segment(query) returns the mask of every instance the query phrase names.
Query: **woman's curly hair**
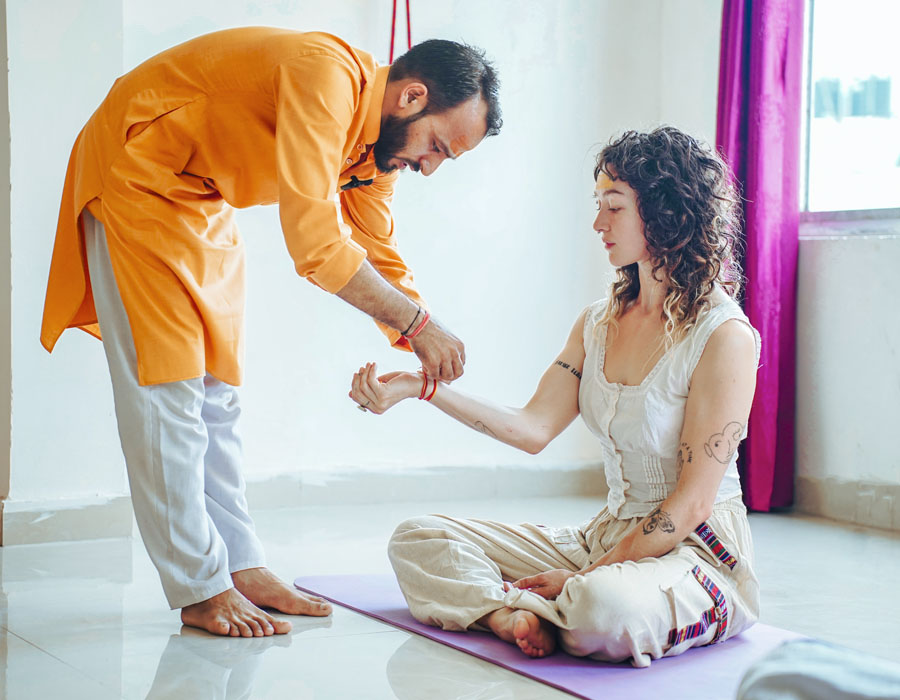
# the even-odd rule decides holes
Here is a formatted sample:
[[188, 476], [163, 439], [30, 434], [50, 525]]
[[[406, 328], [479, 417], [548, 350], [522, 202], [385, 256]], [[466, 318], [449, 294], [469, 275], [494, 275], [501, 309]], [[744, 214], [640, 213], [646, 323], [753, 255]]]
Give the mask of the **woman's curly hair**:
[[[594, 170], [595, 181], [602, 171], [611, 179], [626, 182], [636, 193], [639, 213], [644, 225], [644, 234], [654, 276], [666, 284], [666, 297], [663, 304], [666, 348], [671, 345], [694, 325], [701, 311], [710, 304], [710, 297], [718, 284], [733, 298], [739, 297], [743, 278], [736, 252], [740, 244], [741, 203], [727, 166], [721, 157], [709, 147], [674, 127], [664, 126], [647, 133], [629, 131], [605, 147], [598, 156]], [[639, 295], [638, 267], [635, 263], [617, 269], [606, 311], [600, 323], [614, 323]]]

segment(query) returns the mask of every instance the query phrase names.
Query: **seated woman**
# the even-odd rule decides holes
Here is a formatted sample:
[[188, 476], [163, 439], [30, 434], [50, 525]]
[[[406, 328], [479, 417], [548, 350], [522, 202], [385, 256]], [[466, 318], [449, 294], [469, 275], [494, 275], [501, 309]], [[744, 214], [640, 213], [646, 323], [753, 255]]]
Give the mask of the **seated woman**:
[[759, 338], [736, 302], [742, 276], [733, 255], [740, 203], [719, 156], [674, 127], [663, 127], [648, 133], [629, 132], [602, 150], [594, 170], [598, 211], [594, 224], [617, 271], [608, 298], [588, 306], [578, 318], [561, 353], [547, 369], [530, 401], [522, 408], [502, 407], [413, 373], [397, 372], [378, 378], [371, 363], [354, 375], [350, 397], [377, 414], [406, 398], [420, 397], [469, 427], [530, 453], [538, 453], [580, 414], [598, 439], [609, 488], [607, 506], [593, 519], [577, 527], [553, 528], [434, 516], [416, 517], [399, 525], [389, 544], [389, 556], [412, 614], [422, 622], [451, 630], [488, 629], [534, 658], [553, 652], [558, 641], [566, 652], [612, 662], [630, 659], [636, 667], [648, 666], [651, 659], [680, 654], [690, 647], [720, 642], [750, 627], [758, 618], [758, 584], [752, 569], [752, 543], [736, 465], [738, 444], [745, 435], [759, 356]]

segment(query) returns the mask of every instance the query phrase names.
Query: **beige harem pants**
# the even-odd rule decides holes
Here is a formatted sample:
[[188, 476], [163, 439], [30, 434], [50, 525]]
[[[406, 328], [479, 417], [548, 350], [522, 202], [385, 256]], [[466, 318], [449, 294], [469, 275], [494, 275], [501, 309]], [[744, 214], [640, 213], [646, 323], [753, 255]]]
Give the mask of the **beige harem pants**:
[[739, 497], [716, 505], [712, 515], [702, 527], [664, 556], [610, 565], [570, 578], [556, 600], [547, 600], [527, 590], [503, 591], [503, 583], [557, 568], [576, 571], [590, 565], [617, 544], [642, 518], [618, 520], [605, 507], [594, 519], [579, 527], [552, 528], [531, 524], [510, 525], [491, 521], [456, 519], [440, 515], [421, 516], [401, 523], [390, 540], [389, 556], [413, 617], [422, 622], [449, 630], [483, 629], [475, 622], [501, 606], [529, 610], [560, 628], [560, 646], [570, 654], [615, 662], [630, 659], [636, 667], [648, 666], [651, 659], [680, 654], [689, 648], [722, 641], [750, 627], [758, 618], [758, 584], [752, 569], [752, 544], [745, 508]]

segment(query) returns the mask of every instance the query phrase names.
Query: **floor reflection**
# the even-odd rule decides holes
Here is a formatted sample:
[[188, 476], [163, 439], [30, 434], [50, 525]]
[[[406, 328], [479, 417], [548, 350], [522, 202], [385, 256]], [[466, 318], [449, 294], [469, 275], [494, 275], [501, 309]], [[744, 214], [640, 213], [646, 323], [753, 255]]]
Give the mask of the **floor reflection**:
[[397, 700], [493, 700], [526, 700], [530, 698], [568, 698], [571, 697], [545, 686], [539, 686], [521, 676], [454, 649], [418, 636], [412, 636], [393, 653], [386, 666], [387, 679]]
[[250, 638], [215, 638], [208, 634], [185, 627], [179, 634], [171, 635], [160, 659], [151, 689], [146, 696], [147, 700], [171, 700], [189, 698], [200, 700], [241, 700], [252, 697], [252, 691], [263, 652], [274, 646], [290, 646], [291, 640], [290, 635], [274, 635], [270, 637]]
[[132, 540], [122, 538], [97, 541], [8, 546], [0, 549], [0, 698], [60, 697], [63, 691], [78, 696], [87, 692], [103, 698], [104, 686], [114, 694], [122, 689], [123, 673], [125, 591], [132, 582]]
[[219, 637], [184, 625], [178, 634], [171, 635], [160, 658], [154, 680], [145, 700], [180, 700], [187, 698], [194, 700], [241, 700], [254, 697], [253, 689], [264, 652], [274, 647], [289, 648], [294, 637], [315, 629], [326, 629], [332, 626], [332, 617], [320, 618], [291, 618], [294, 626], [290, 634], [248, 638]]

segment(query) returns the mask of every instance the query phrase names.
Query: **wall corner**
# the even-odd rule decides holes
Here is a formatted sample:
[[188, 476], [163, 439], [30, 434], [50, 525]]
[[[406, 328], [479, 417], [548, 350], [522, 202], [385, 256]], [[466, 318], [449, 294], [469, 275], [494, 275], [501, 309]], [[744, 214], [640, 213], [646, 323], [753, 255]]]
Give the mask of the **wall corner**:
[[9, 58], [7, 40], [7, 0], [0, 0], [0, 15], [3, 19], [3, 29], [0, 33], [0, 59], [2, 63], [0, 70], [0, 546], [4, 543], [2, 526], [4, 505], [10, 493], [11, 458], [12, 394], [12, 340], [11, 227], [11, 154], [9, 92]]

